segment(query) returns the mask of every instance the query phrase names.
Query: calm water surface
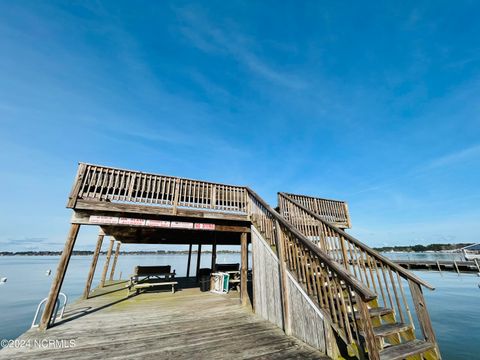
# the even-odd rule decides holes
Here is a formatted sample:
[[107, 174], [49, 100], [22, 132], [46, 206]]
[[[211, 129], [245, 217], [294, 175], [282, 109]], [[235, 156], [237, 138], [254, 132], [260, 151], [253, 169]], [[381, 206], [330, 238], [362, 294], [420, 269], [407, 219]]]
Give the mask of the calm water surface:
[[[436, 287], [435, 291], [424, 290], [428, 307], [444, 359], [463, 360], [480, 359], [478, 348], [480, 341], [480, 278], [475, 274], [458, 274], [450, 272], [432, 272], [420, 271], [416, 274]], [[55, 271], [59, 257], [16, 257], [0, 257], [0, 277], [7, 277], [8, 281], [0, 286], [0, 338], [12, 339], [17, 337], [29, 328], [37, 305], [48, 293], [52, 277], [44, 274], [49, 269]], [[129, 255], [120, 257], [117, 265], [116, 278], [122, 271], [123, 277], [128, 276], [136, 265], [157, 265], [170, 264], [180, 277], [186, 275], [187, 255], [179, 254], [177, 255]], [[70, 303], [82, 294], [92, 256], [72, 256], [62, 291], [67, 294]], [[450, 254], [417, 254], [387, 253], [390, 258], [414, 258], [436, 259], [451, 258]], [[218, 263], [240, 262], [240, 254], [218, 254]], [[201, 259], [202, 267], [210, 267], [210, 254], [204, 254]], [[98, 283], [104, 258], [100, 258], [95, 278], [94, 285]], [[192, 264], [196, 263], [195, 255], [192, 255]]]

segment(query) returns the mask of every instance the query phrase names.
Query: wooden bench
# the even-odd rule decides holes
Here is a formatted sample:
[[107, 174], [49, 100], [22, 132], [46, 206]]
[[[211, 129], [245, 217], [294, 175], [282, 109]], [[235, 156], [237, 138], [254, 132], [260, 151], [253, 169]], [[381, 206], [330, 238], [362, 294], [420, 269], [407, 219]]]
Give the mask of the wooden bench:
[[175, 287], [178, 283], [175, 279], [175, 271], [171, 272], [171, 268], [170, 264], [165, 266], [136, 266], [134, 270], [134, 274], [130, 278], [129, 284], [127, 286], [128, 290], [128, 294], [130, 294], [131, 289], [134, 289], [137, 295], [142, 289], [147, 289], [152, 287], [163, 286], [172, 286], [172, 293], [176, 292], [175, 291]]

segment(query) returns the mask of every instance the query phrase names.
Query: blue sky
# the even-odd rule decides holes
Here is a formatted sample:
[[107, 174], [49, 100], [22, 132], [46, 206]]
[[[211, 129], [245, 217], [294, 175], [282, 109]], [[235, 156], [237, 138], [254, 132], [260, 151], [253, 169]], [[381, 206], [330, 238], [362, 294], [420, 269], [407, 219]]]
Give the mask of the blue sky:
[[[479, 241], [480, 225], [480, 36], [480, 4], [475, 1], [417, 1], [369, 3], [338, 2], [212, 1], [194, 4], [186, 2], [133, 2], [1, 1], [0, 6], [0, 250], [61, 249], [71, 213], [64, 207], [79, 161], [251, 186], [274, 206], [278, 190], [348, 200], [354, 225], [351, 233], [370, 245]], [[77, 249], [94, 249], [95, 230], [82, 230]]]

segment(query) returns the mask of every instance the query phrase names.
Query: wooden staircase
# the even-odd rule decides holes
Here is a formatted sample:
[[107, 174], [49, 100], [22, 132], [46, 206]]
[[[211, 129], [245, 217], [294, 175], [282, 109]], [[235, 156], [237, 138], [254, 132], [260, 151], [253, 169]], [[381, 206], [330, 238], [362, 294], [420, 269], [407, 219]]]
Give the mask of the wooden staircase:
[[[80, 224], [99, 224], [95, 218], [113, 219], [103, 215], [122, 213], [141, 215], [139, 219], [154, 214], [156, 219], [161, 217], [169, 220], [173, 217], [194, 218], [215, 218], [224, 221], [253, 224], [276, 255], [284, 279], [286, 274], [294, 280], [332, 327], [337, 337], [345, 344], [349, 356], [361, 359], [382, 360], [396, 359], [433, 360], [441, 358], [421, 288], [434, 289], [431, 285], [391, 261], [348, 234], [343, 229], [351, 227], [347, 204], [341, 201], [315, 198], [301, 195], [278, 193], [279, 211], [275, 211], [248, 187], [229, 185], [114, 168], [91, 164], [80, 163], [67, 207], [74, 209], [74, 220], [69, 237], [71, 246], [62, 256], [61, 264], [65, 270]], [[52, 289], [42, 320], [43, 329], [47, 329], [63, 277], [59, 280]], [[286, 291], [281, 292], [282, 302]]]
[[[322, 199], [279, 193], [279, 204], [280, 214], [302, 234], [341, 266], [351, 275], [376, 294], [376, 298], [365, 302], [356, 294], [349, 291], [346, 283], [342, 283], [342, 290], [334, 292], [331, 296], [341, 298], [350, 298], [351, 306], [347, 306], [345, 311], [350, 320], [356, 323], [354, 332], [361, 349], [365, 349], [365, 354], [357, 353], [358, 358], [367, 355], [372, 359], [390, 360], [401, 359], [441, 359], [423, 296], [421, 286], [433, 289], [432, 286], [400, 267], [324, 219], [333, 218], [331, 214], [327, 216], [318, 210], [324, 210], [327, 206], [318, 206]], [[293, 252], [293, 256], [306, 263], [306, 271], [315, 273], [315, 269], [310, 265], [308, 256], [297, 248]], [[410, 309], [407, 296], [410, 296], [415, 308], [417, 322], [424, 338], [418, 340], [415, 328], [414, 315]], [[336, 306], [330, 307], [321, 306], [330, 314], [337, 313], [342, 309]], [[404, 283], [408, 284], [411, 293], [405, 292]], [[348, 214], [340, 214], [345, 219], [349, 219]], [[339, 218], [338, 211], [335, 218]]]

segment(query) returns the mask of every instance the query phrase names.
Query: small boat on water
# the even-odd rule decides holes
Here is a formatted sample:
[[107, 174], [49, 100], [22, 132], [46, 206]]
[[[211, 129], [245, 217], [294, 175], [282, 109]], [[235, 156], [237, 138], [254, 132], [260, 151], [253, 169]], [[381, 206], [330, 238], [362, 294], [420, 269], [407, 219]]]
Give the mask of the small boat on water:
[[478, 244], [473, 244], [465, 247], [461, 249], [464, 255], [465, 259], [465, 260], [469, 261], [477, 259], [478, 260], [480, 260], [480, 243], [476, 243]]
[[6, 283], [7, 282], [7, 278], [6, 277], [2, 277], [1, 279], [0, 277], [0, 283]]

